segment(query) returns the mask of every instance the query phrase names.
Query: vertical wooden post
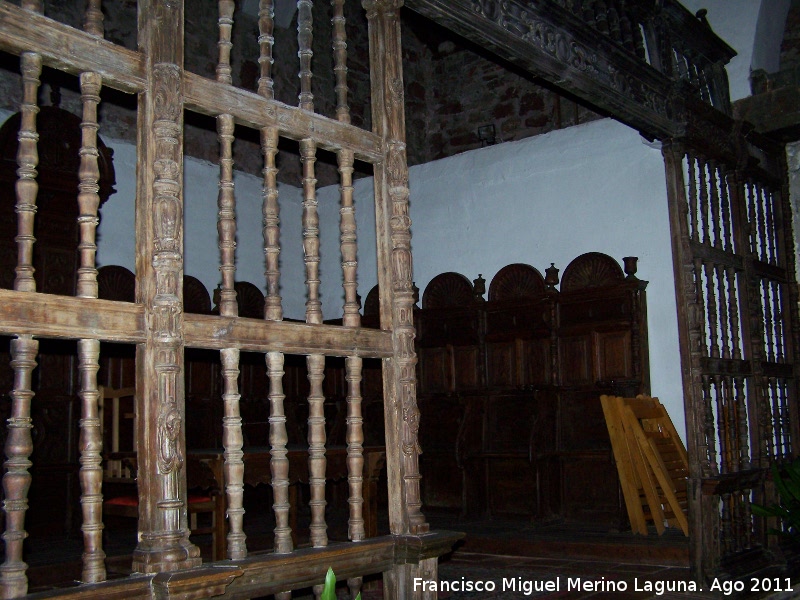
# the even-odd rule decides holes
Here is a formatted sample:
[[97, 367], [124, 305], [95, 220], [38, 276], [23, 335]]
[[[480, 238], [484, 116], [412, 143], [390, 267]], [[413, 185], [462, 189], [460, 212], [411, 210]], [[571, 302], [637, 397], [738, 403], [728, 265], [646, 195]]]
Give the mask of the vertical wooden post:
[[665, 163], [679, 335], [687, 438], [687, 451], [689, 458], [689, 478], [687, 484], [687, 498], [689, 505], [690, 563], [695, 579], [703, 579], [717, 570], [719, 555], [719, 503], [715, 496], [702, 494], [702, 477], [708, 474], [708, 454], [704, 439], [706, 415], [701, 361], [703, 344], [702, 320], [703, 308], [698, 302], [696, 287], [700, 285], [691, 251], [687, 219], [688, 202], [685, 193], [683, 167], [684, 149], [677, 143], [665, 143], [662, 150]]
[[150, 573], [194, 567], [201, 563], [199, 549], [189, 542], [186, 499], [184, 408], [182, 279], [183, 275], [183, 97], [182, 84], [183, 62], [183, 1], [144, 0], [138, 3], [139, 47], [145, 57], [146, 88], [139, 96], [138, 133], [138, 170], [136, 213], [137, 283], [137, 302], [143, 304], [146, 341], [137, 346], [137, 424], [139, 515], [139, 542], [133, 556], [133, 571]]
[[[392, 331], [393, 356], [383, 361], [383, 377], [390, 529], [394, 535], [420, 535], [430, 531], [421, 509], [418, 432], [420, 412], [417, 405], [415, 367], [417, 359], [414, 347], [412, 260], [409, 208], [408, 170], [406, 156], [402, 64], [399, 13], [403, 0], [361, 0], [368, 17], [372, 99], [373, 130], [383, 139], [384, 158], [374, 166], [374, 178], [381, 319], [381, 328]], [[437, 558], [410, 565], [398, 565], [384, 576], [388, 597], [405, 598], [421, 597], [413, 589], [414, 577], [437, 579]]]

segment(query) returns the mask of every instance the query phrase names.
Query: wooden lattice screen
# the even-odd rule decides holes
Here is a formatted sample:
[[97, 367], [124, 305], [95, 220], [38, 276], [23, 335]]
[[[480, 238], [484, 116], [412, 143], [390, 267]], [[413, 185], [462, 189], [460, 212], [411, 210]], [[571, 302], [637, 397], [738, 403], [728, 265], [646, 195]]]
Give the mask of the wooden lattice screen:
[[706, 580], [721, 569], [734, 573], [745, 559], [751, 562], [775, 540], [767, 537], [765, 524], [751, 513], [751, 503], [771, 500], [767, 471], [770, 464], [797, 455], [797, 382], [795, 349], [797, 341], [797, 290], [795, 280], [795, 256], [782, 149], [740, 129], [721, 117], [714, 126], [694, 129], [688, 138], [664, 144], [669, 196], [686, 404], [687, 443], [690, 460], [690, 508], [693, 569]]
[[[6, 555], [0, 574], [0, 592], [4, 598], [24, 597], [28, 588], [23, 547], [30, 470], [32, 381], [39, 337], [77, 339], [82, 410], [80, 450], [84, 548], [82, 582], [95, 584], [106, 579], [102, 541], [101, 450], [97, 376], [101, 341], [136, 343], [139, 540], [134, 556], [134, 571], [154, 575], [121, 583], [132, 594], [194, 593], [196, 598], [225, 592], [236, 597], [292, 596], [288, 590], [321, 582], [329, 565], [356, 590], [363, 574], [383, 572], [387, 597], [406, 598], [414, 575], [435, 580], [437, 557], [453, 539], [430, 534], [420, 509], [411, 262], [398, 0], [363, 0], [369, 26], [373, 133], [349, 124], [344, 0], [332, 1], [334, 75], [337, 101], [335, 119], [315, 113], [311, 82], [312, 1], [298, 1], [300, 105], [292, 107], [273, 99], [273, 1], [261, 0], [259, 7], [259, 74], [257, 94], [231, 84], [232, 0], [219, 0], [218, 38], [207, 42], [220, 48], [215, 80], [184, 70], [184, 6], [180, 0], [139, 0], [139, 51], [132, 51], [104, 40], [101, 0], [89, 1], [82, 32], [42, 16], [42, 1], [23, 0], [20, 6], [0, 4], [0, 49], [20, 56], [23, 83], [17, 181], [18, 253], [14, 290], [0, 290], [0, 333], [10, 335], [14, 384], [3, 482]], [[43, 65], [79, 76], [83, 114], [79, 207], [80, 242], [77, 293], [74, 298], [37, 293], [32, 261], [37, 193], [37, 99]], [[220, 350], [223, 378], [225, 473], [229, 527], [227, 568], [202, 569], [198, 549], [187, 538], [183, 358], [185, 346]], [[136, 202], [136, 304], [98, 299], [95, 233], [98, 222], [98, 107], [103, 87], [138, 95], [137, 193]], [[221, 280], [219, 316], [184, 314], [182, 302], [183, 254], [183, 130], [186, 110], [214, 117], [218, 126], [220, 181], [218, 224]], [[237, 380], [240, 351], [264, 352], [270, 379], [269, 400], [275, 522], [275, 554], [249, 558], [242, 526], [243, 464]], [[238, 318], [235, 288], [236, 195], [234, 190], [232, 149], [235, 125], [259, 131], [264, 162], [263, 202], [266, 304], [263, 320]], [[322, 389], [324, 356], [347, 356], [348, 405], [347, 432], [350, 497], [349, 538], [359, 544], [328, 546], [325, 517], [325, 430]], [[288, 468], [282, 382], [284, 353], [307, 355], [310, 386], [308, 446], [312, 551], [294, 550], [289, 525]], [[305, 324], [283, 321], [280, 291], [280, 241], [276, 156], [280, 137], [299, 141], [302, 165], [303, 207], [302, 221], [307, 303]], [[365, 541], [362, 510], [363, 420], [360, 411], [361, 360], [366, 357], [383, 358], [390, 536]], [[336, 153], [341, 181], [341, 254], [345, 304], [342, 327], [323, 325], [319, 293], [319, 216], [317, 211], [315, 165], [318, 148]], [[356, 289], [356, 235], [352, 181], [354, 159], [374, 165], [382, 330], [361, 330]], [[190, 568], [180, 584], [155, 574]]]

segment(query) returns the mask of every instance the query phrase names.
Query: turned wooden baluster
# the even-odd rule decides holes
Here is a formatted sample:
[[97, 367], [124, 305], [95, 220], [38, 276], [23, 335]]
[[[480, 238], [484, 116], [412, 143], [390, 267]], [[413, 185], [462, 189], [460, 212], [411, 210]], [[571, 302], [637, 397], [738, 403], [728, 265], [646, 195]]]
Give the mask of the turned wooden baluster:
[[744, 193], [746, 197], [750, 251], [755, 257], [759, 257], [758, 236], [758, 228], [756, 210], [756, 204], [755, 191], [751, 181], [744, 181]]
[[242, 421], [240, 413], [240, 396], [238, 388], [239, 365], [240, 351], [234, 348], [228, 348], [220, 350], [223, 375], [223, 435], [226, 507], [229, 529], [227, 537], [227, 557], [233, 561], [247, 557], [246, 536], [243, 530], [243, 493], [244, 487], [243, 482], [244, 474]]
[[703, 429], [705, 434], [700, 445], [701, 454], [708, 462], [702, 465], [705, 476], [719, 474], [719, 468], [716, 449], [717, 431], [713, 413], [713, 401], [711, 393], [712, 382], [709, 376], [703, 374], [702, 379], [703, 405], [704, 407], [703, 420]]
[[[80, 464], [81, 502], [83, 517], [82, 527], [84, 542], [82, 581], [95, 583], [106, 579], [102, 541], [102, 428], [98, 405], [99, 395], [97, 377], [99, 366], [100, 340], [83, 339], [78, 341], [78, 353], [82, 410], [80, 424]], [[80, 77], [83, 106], [81, 161], [78, 199], [80, 214], [78, 218], [80, 233], [79, 251], [80, 263], [77, 273], [77, 297], [97, 298], [98, 294], [96, 260], [96, 229], [99, 222], [98, 209], [100, 204], [97, 135], [98, 128], [97, 109], [100, 101], [101, 77], [98, 73], [83, 73]], [[102, 32], [102, 15], [97, 5], [94, 10], [87, 10], [87, 30]]]
[[363, 442], [364, 442], [361, 389], [362, 369], [362, 358], [357, 356], [346, 357], [346, 376], [348, 385], [347, 406], [347, 427], [346, 440], [348, 448], [348, 478], [350, 493], [348, 501], [350, 509], [349, 513], [348, 536], [351, 541], [360, 541], [365, 539], [365, 522], [363, 516]]
[[725, 416], [724, 429], [725, 433], [727, 454], [725, 458], [728, 465], [728, 469], [733, 472], [740, 469], [739, 457], [740, 451], [739, 443], [738, 426], [739, 425], [737, 407], [733, 394], [732, 379], [728, 376], [720, 376], [718, 379], [725, 405]]
[[[348, 537], [353, 541], [361, 541], [366, 537], [363, 513], [363, 427], [361, 387], [363, 360], [357, 356], [351, 356], [345, 360], [347, 385], [347, 429], [349, 500], [350, 512], [348, 530]], [[354, 211], [352, 178], [354, 157], [351, 151], [341, 150], [337, 153], [341, 183], [340, 233], [344, 293], [343, 326], [360, 327], [360, 316], [357, 294], [357, 231]], [[346, 36], [346, 21], [344, 13], [344, 0], [333, 0], [333, 35], [334, 69], [336, 77], [337, 119], [342, 122], [350, 123], [348, 100]], [[347, 581], [353, 595], [360, 588], [361, 578], [354, 578]]]
[[311, 83], [312, 79], [311, 62], [313, 55], [312, 49], [313, 29], [313, 19], [312, 12], [313, 4], [311, 0], [298, 0], [297, 7], [298, 54], [300, 61], [300, 69], [299, 73], [300, 83], [299, 105], [301, 109], [314, 111], [314, 100]]
[[773, 376], [768, 379], [769, 385], [767, 395], [772, 413], [772, 438], [769, 440], [775, 445], [771, 448], [773, 457], [777, 458], [781, 456], [781, 441], [783, 438], [783, 414], [781, 410], [777, 381]]
[[14, 372], [14, 388], [11, 394], [12, 403], [5, 449], [7, 459], [4, 464], [5, 470], [3, 481], [5, 521], [6, 527], [2, 537], [5, 544], [5, 560], [0, 569], [0, 583], [3, 598], [16, 598], [27, 594], [28, 583], [26, 573], [27, 565], [23, 560], [23, 543], [27, 535], [24, 525], [28, 505], [27, 494], [31, 481], [29, 458], [33, 448], [32, 436], [31, 403], [34, 395], [31, 383], [33, 371], [37, 363], [38, 341], [26, 334], [11, 340], [11, 366]]
[[[5, 544], [5, 560], [0, 569], [0, 592], [3, 598], [14, 598], [27, 594], [28, 585], [26, 572], [27, 566], [23, 559], [23, 543], [27, 535], [24, 527], [28, 504], [27, 495], [31, 480], [29, 458], [33, 448], [31, 415], [32, 389], [32, 372], [36, 365], [38, 342], [29, 335], [20, 335], [11, 341], [11, 366], [14, 372], [14, 387], [11, 393], [11, 415], [7, 422], [8, 430], [5, 446], [6, 461], [3, 479], [5, 523], [5, 531], [2, 536]], [[38, 110], [37, 97], [42, 64], [41, 55], [25, 52], [20, 57], [23, 86], [20, 129], [18, 137], [16, 197], [17, 227], [16, 243], [18, 252], [14, 290], [36, 292], [33, 263], [34, 223], [38, 185], [36, 180], [38, 161], [36, 118]], [[41, 12], [41, 2], [28, 1], [22, 3], [23, 8]]]
[[733, 243], [733, 227], [731, 209], [730, 196], [728, 186], [729, 179], [725, 165], [719, 165], [717, 171], [717, 179], [719, 183], [719, 189], [721, 209], [722, 223], [723, 247], [725, 251], [733, 253], [735, 250]]
[[785, 362], [786, 352], [786, 348], [784, 340], [784, 306], [782, 290], [782, 286], [779, 282], [772, 280], [770, 284], [772, 288], [772, 296], [776, 314], [775, 327], [776, 362], [781, 363]]
[[700, 219], [698, 225], [700, 227], [702, 235], [699, 241], [710, 246], [712, 245], [710, 229], [711, 229], [710, 220], [708, 185], [706, 174], [706, 162], [700, 157], [697, 158], [698, 170], [699, 204], [699, 213]]
[[690, 228], [690, 236], [692, 241], [697, 242], [701, 241], [698, 228], [698, 214], [699, 210], [698, 205], [697, 183], [696, 176], [698, 164], [697, 160], [692, 153], [687, 153], [688, 174], [689, 208], [688, 213]]
[[756, 206], [756, 213], [759, 249], [758, 258], [764, 262], [769, 262], [769, 246], [767, 238], [767, 228], [765, 218], [765, 200], [762, 187], [757, 183], [753, 183], [753, 189]]
[[726, 273], [724, 266], [720, 264], [715, 264], [714, 269], [716, 277], [717, 287], [717, 293], [719, 308], [720, 337], [721, 345], [721, 358], [726, 359], [731, 358], [729, 331], [730, 324], [728, 311], [729, 299], [727, 296]]
[[713, 159], [708, 161], [708, 178], [709, 194], [711, 217], [711, 224], [713, 239], [713, 245], [715, 248], [722, 249], [722, 244], [720, 215], [721, 211], [720, 206], [719, 192], [716, 166], [716, 162]]
[[[273, 508], [275, 520], [274, 537], [274, 552], [279, 553], [291, 553], [293, 549], [292, 533], [290, 525], [289, 472], [289, 461], [287, 457], [288, 437], [284, 407], [285, 395], [283, 391], [284, 357], [283, 352], [271, 351], [265, 357], [269, 380], [269, 439], [271, 451], [271, 484], [273, 492]], [[278, 128], [266, 127], [261, 129], [261, 143], [264, 156], [263, 219], [264, 225], [263, 232], [266, 270], [265, 320], [279, 321], [283, 319], [280, 291], [280, 272], [279, 268], [280, 248], [280, 237], [276, 158], [278, 151]], [[273, 62], [272, 53], [273, 47], [274, 9], [272, 0], [261, 0], [259, 6], [259, 54], [260, 75], [258, 83], [258, 93], [264, 98], [275, 99], [271, 71]], [[291, 590], [275, 594], [276, 600], [291, 600]]]
[[719, 358], [720, 354], [718, 339], [718, 317], [717, 300], [714, 291], [714, 265], [709, 261], [703, 261], [703, 265], [706, 284], [706, 311], [709, 343], [710, 341], [709, 354], [710, 358]]
[[[325, 359], [323, 355], [309, 355], [307, 359], [308, 375], [310, 386], [308, 401], [309, 409], [308, 424], [309, 482], [310, 494], [309, 505], [311, 514], [310, 540], [312, 547], [325, 547], [328, 542], [325, 515], [325, 479], [326, 467], [325, 446], [326, 438], [324, 408], [323, 380]], [[307, 290], [306, 323], [322, 323], [321, 303], [319, 297], [319, 220], [317, 209], [315, 167], [316, 157], [316, 143], [309, 138], [300, 141], [300, 150], [303, 173], [303, 213], [302, 217], [304, 258]], [[301, 109], [313, 111], [314, 107], [311, 85], [312, 4], [310, 0], [298, 0], [298, 41], [300, 64], [300, 84], [299, 105]], [[322, 586], [318, 585], [313, 587], [316, 598], [321, 595]]]
[[[229, 531], [227, 537], [227, 558], [240, 559], [247, 555], [243, 525], [243, 503], [244, 477], [242, 421], [240, 413], [240, 396], [238, 388], [239, 362], [239, 349], [227, 348], [220, 351], [223, 373], [223, 404], [224, 408], [223, 425], [223, 435], [226, 506], [229, 523]], [[217, 128], [220, 147], [220, 176], [218, 200], [218, 233], [220, 257], [221, 284], [219, 294], [219, 309], [221, 317], [234, 317], [238, 315], [235, 286], [236, 204], [233, 176], [234, 117], [229, 114], [217, 115]], [[230, 57], [232, 45], [231, 34], [233, 24], [234, 0], [219, 0], [218, 4], [219, 52], [216, 76], [218, 82], [232, 84]]]
[[774, 220], [773, 207], [773, 203], [774, 197], [770, 189], [763, 186], [760, 187], [764, 198], [765, 226], [765, 232], [767, 244], [767, 258], [769, 263], [773, 265], [777, 265], [776, 242], [777, 228]]
[[287, 448], [288, 438], [284, 408], [284, 396], [282, 381], [284, 374], [284, 353], [272, 351], [267, 353], [266, 357], [270, 386], [269, 393], [270, 411], [269, 422], [270, 426], [269, 437], [271, 449], [271, 461], [272, 483], [274, 502], [273, 507], [275, 515], [275, 535], [274, 548], [276, 553], [290, 553], [293, 549], [293, 545], [289, 517], [290, 506], [289, 495], [289, 461], [287, 457]]
[[728, 267], [727, 272], [729, 306], [729, 310], [731, 326], [732, 354], [732, 358], [739, 361], [742, 357], [740, 326], [740, 320], [737, 279], [738, 275], [734, 267]]
[[38, 160], [36, 118], [38, 112], [37, 97], [42, 64], [40, 55], [33, 53], [23, 53], [20, 58], [23, 81], [23, 99], [20, 112], [21, 120], [17, 158], [18, 165], [16, 186], [18, 226], [16, 239], [18, 256], [16, 270], [15, 289], [21, 291], [36, 291], [33, 266], [34, 224], [36, 209], [36, 200], [38, 192], [37, 173]]
[[729, 471], [728, 448], [728, 433], [725, 426], [727, 419], [727, 407], [724, 401], [722, 389], [720, 383], [720, 377], [713, 375], [709, 377], [710, 391], [713, 395], [713, 400], [716, 407], [716, 429], [719, 448], [719, 455], [720, 473], [726, 473]]
[[763, 302], [764, 319], [765, 347], [768, 362], [775, 362], [775, 353], [774, 340], [773, 336], [775, 329], [773, 318], [772, 305], [770, 297], [770, 286], [768, 280], [762, 279], [760, 285], [762, 294]]

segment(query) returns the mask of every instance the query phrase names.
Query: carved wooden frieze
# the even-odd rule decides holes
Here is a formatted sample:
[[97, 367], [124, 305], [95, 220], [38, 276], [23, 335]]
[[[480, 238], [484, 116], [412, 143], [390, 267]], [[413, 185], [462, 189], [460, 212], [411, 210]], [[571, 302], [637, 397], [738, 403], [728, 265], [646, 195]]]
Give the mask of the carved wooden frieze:
[[[672, 103], [682, 100], [673, 93], [674, 81], [651, 66], [643, 56], [638, 56], [609, 36], [593, 29], [557, 2], [524, 2], [517, 0], [407, 0], [408, 7], [458, 33], [536, 76], [541, 77], [578, 96], [646, 134], [659, 137], [670, 133], [676, 125]], [[632, 28], [638, 31], [639, 24], [634, 22]]]

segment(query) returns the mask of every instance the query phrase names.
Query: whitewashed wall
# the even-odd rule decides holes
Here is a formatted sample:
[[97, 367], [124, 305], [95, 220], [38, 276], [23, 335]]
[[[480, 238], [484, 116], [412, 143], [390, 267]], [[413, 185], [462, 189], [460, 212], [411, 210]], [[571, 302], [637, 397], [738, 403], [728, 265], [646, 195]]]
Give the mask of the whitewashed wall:
[[[636, 132], [614, 121], [603, 120], [527, 139], [481, 149], [410, 168], [414, 279], [421, 291], [436, 274], [453, 270], [473, 279], [481, 273], [488, 283], [501, 267], [514, 262], [528, 263], [542, 271], [552, 263], [562, 270], [578, 255], [597, 250], [620, 260], [625, 256], [639, 256], [639, 277], [650, 282], [647, 289], [652, 391], [663, 399], [680, 430], [684, 425], [676, 315], [663, 160], [659, 149], [645, 142]], [[374, 262], [363, 255], [374, 246], [373, 225], [365, 214], [372, 196], [371, 180], [361, 180], [355, 186], [361, 210], [360, 245], [361, 276], [359, 289], [362, 296], [376, 283]], [[332, 297], [338, 290], [326, 286], [325, 294]], [[325, 257], [335, 253], [335, 247], [326, 250]], [[336, 192], [330, 187], [320, 195]]]

